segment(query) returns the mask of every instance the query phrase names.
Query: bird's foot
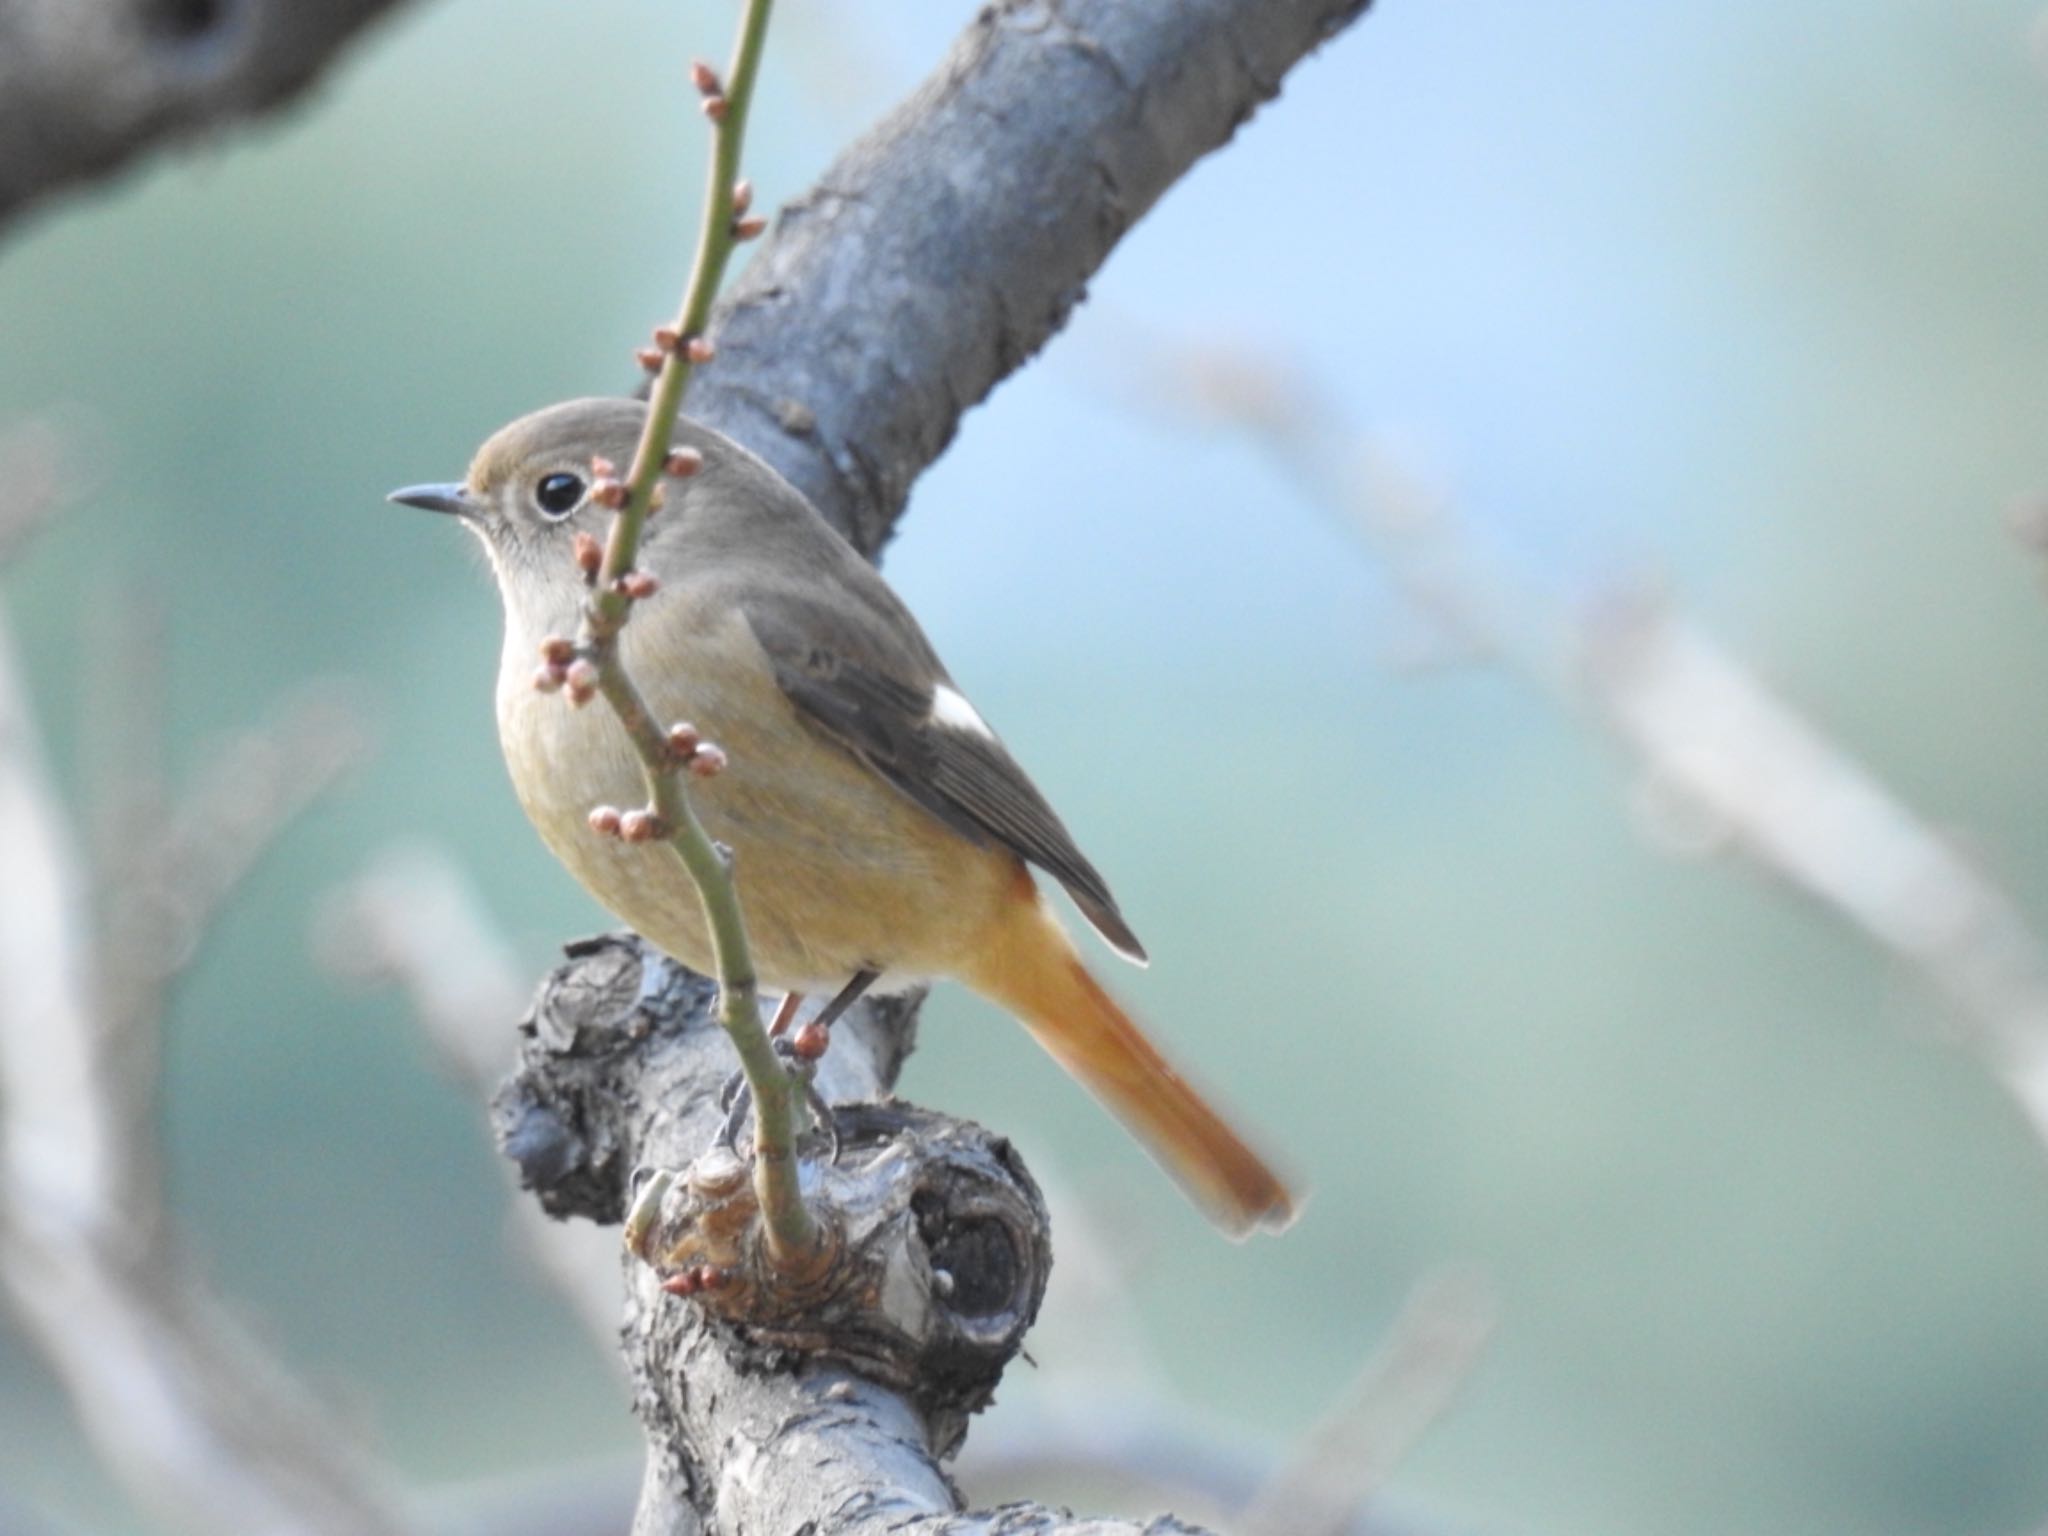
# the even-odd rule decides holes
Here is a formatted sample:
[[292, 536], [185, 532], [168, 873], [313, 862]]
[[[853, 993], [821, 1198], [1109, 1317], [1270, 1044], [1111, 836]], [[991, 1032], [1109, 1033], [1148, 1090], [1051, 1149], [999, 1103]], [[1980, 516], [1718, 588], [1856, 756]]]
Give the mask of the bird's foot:
[[[830, 1161], [836, 1166], [840, 1155], [841, 1142], [833, 1109], [817, 1090], [813, 1079], [814, 1061], [805, 1058], [789, 1036], [780, 1036], [772, 1039], [776, 1054], [801, 1090], [817, 1127], [825, 1132], [830, 1142]], [[752, 1090], [743, 1072], [736, 1070], [727, 1080], [721, 1092], [720, 1103], [726, 1114], [717, 1137], [717, 1144], [739, 1157], [738, 1142], [753, 1107]]]

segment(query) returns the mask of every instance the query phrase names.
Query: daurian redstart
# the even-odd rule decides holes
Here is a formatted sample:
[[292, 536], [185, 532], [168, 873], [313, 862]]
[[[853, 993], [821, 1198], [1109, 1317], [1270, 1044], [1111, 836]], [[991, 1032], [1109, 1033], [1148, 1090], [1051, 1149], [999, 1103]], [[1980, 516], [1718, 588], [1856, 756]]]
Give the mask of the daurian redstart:
[[[1290, 1222], [1294, 1204], [1284, 1184], [1177, 1073], [1085, 968], [1029, 871], [1032, 864], [1056, 878], [1109, 946], [1138, 964], [1146, 957], [1105, 883], [1022, 769], [950, 678], [914, 618], [872, 567], [773, 469], [721, 434], [680, 419], [673, 440], [703, 455], [699, 473], [665, 482], [665, 505], [647, 524], [638, 564], [660, 583], [622, 631], [622, 658], [661, 721], [689, 720], [727, 752], [728, 769], [691, 785], [706, 830], [730, 848], [760, 980], [773, 991], [851, 995], [867, 983], [887, 992], [941, 976], [959, 979], [1021, 1019], [1047, 1050], [1125, 1123], [1223, 1229], [1235, 1235]], [[593, 457], [630, 462], [646, 409], [631, 399], [589, 399], [557, 405], [508, 424], [480, 448], [463, 483], [407, 487], [391, 500], [458, 516], [485, 543], [507, 618], [496, 699], [501, 744], [519, 800], [552, 851], [619, 918], [683, 963], [708, 973], [714, 964], [698, 899], [680, 862], [591, 830], [588, 813], [599, 804], [633, 804], [644, 795], [640, 766], [619, 726], [604, 709], [571, 709], [531, 686], [541, 641], [576, 633], [587, 590], [570, 552], [576, 530], [603, 537], [612, 514], [589, 497]]]

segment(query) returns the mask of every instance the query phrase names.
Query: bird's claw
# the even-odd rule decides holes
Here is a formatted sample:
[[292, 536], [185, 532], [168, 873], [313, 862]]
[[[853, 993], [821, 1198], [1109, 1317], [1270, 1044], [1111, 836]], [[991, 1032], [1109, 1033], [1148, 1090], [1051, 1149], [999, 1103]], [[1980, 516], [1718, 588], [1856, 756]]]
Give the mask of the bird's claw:
[[[816, 1088], [809, 1064], [797, 1060], [786, 1037], [777, 1037], [773, 1042], [776, 1052], [801, 1088], [817, 1127], [827, 1135], [830, 1146], [829, 1162], [835, 1167], [840, 1159], [842, 1145], [833, 1109]], [[735, 1071], [722, 1087], [719, 1101], [725, 1115], [715, 1143], [738, 1156], [740, 1135], [753, 1106], [752, 1090], [743, 1072]]]

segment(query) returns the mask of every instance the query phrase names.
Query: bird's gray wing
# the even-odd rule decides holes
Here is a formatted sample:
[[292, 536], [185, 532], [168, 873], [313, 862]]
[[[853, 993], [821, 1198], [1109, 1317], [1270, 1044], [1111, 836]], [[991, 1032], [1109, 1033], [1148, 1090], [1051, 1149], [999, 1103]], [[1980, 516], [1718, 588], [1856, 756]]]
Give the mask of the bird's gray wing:
[[1143, 964], [1145, 951], [1121, 915], [1106, 882], [1084, 855], [1031, 780], [971, 708], [934, 714], [940, 688], [960, 698], [910, 614], [877, 578], [872, 591], [793, 585], [741, 599], [739, 606], [772, 665], [779, 686], [804, 717], [901, 791], [973, 842], [1000, 844], [1056, 877], [1109, 945]]

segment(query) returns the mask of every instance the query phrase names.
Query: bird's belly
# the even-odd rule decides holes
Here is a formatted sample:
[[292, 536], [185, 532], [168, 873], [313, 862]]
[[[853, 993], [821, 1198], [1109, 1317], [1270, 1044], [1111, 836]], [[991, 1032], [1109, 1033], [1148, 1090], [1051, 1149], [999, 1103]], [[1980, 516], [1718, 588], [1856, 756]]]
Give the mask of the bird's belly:
[[[692, 802], [710, 835], [730, 849], [757, 973], [769, 990], [833, 990], [859, 970], [877, 970], [896, 985], [956, 972], [1026, 873], [1010, 852], [971, 843], [799, 719], [770, 679], [720, 686], [715, 673], [688, 690], [641, 680], [658, 719], [689, 718], [728, 754], [724, 773], [687, 782]], [[686, 870], [670, 850], [657, 844], [629, 845], [589, 828], [589, 811], [601, 803], [627, 808], [646, 802], [642, 773], [619, 724], [602, 702], [574, 710], [561, 698], [536, 694], [521, 676], [499, 694], [501, 740], [518, 797], [550, 849], [602, 904], [636, 931], [693, 969], [712, 974], [716, 968], [701, 905]]]

